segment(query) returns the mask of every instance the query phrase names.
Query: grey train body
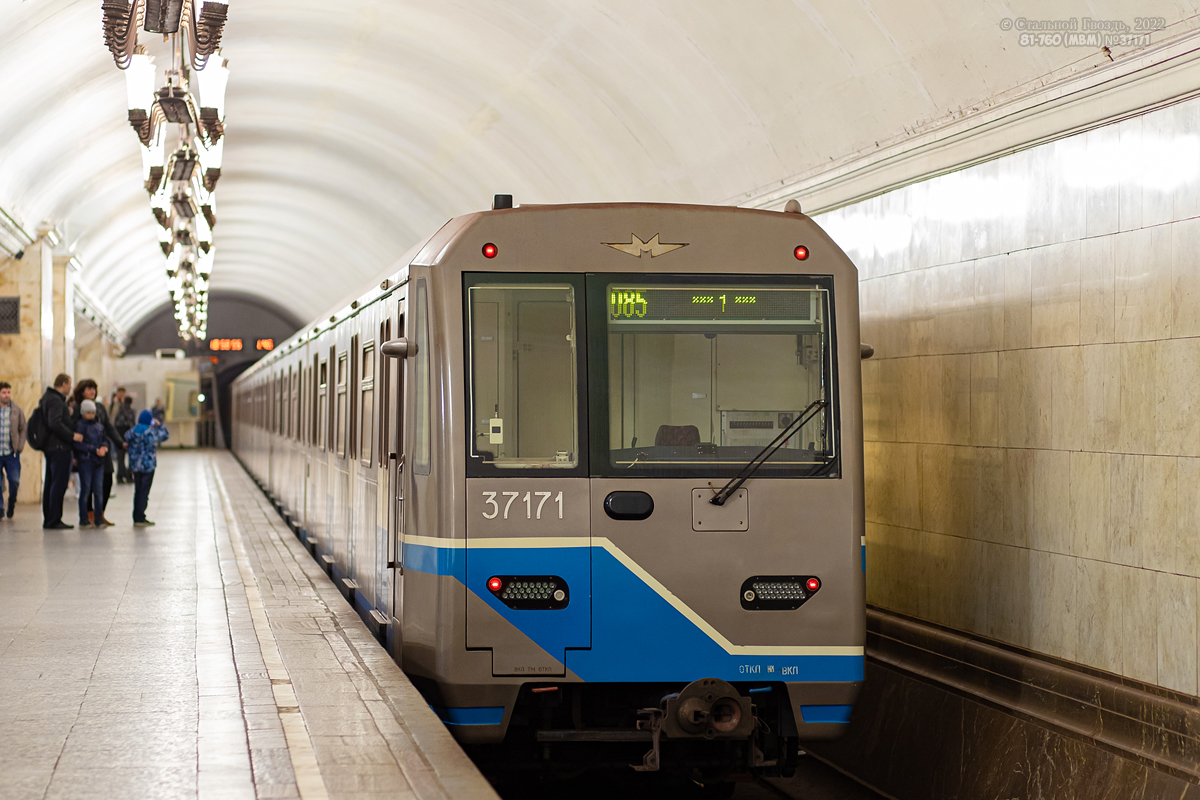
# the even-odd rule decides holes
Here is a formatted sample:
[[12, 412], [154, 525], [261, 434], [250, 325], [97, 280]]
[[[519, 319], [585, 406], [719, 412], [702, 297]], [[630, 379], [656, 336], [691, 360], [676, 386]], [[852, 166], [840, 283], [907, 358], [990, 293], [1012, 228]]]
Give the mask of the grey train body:
[[[234, 384], [233, 448], [452, 731], [465, 744], [536, 741], [536, 750], [611, 742], [646, 755], [645, 768], [668, 767], [670, 742], [753, 743], [736, 751], [752, 769], [786, 762], [800, 740], [836, 737], [844, 727], [864, 674], [864, 506], [857, 270], [817, 225], [803, 214], [684, 205], [599, 204], [502, 209], [455, 218], [407, 255], [370, 290], [298, 333], [244, 373]], [[777, 435], [787, 439], [719, 506], [710, 501]]]

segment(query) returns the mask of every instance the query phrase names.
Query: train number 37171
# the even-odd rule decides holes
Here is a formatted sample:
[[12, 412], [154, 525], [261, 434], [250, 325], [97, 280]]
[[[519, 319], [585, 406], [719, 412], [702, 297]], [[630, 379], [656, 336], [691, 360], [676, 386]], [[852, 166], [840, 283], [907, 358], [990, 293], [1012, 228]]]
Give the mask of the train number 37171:
[[[508, 519], [511, 508], [521, 493], [516, 491], [506, 491], [502, 492], [487, 491], [483, 493], [487, 509], [482, 512], [483, 517], [490, 520], [495, 519], [502, 514], [504, 519]], [[531, 492], [527, 491], [521, 499], [523, 504], [527, 519], [542, 519], [543, 509], [554, 493], [546, 491]], [[563, 494], [560, 490], [554, 498], [553, 503], [557, 508], [557, 519], [563, 519]], [[546, 509], [547, 514], [553, 513], [553, 509]], [[502, 497], [506, 499], [502, 501], [496, 498]], [[503, 509], [501, 513], [501, 502], [503, 502]]]

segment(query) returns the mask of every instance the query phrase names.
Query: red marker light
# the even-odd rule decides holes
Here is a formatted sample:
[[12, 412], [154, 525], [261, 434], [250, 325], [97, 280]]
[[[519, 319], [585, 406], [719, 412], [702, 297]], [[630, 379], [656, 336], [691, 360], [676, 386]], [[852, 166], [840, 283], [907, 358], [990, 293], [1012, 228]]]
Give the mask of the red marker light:
[[482, 252], [485, 257], [490, 259], [495, 257], [498, 253], [498, 249], [496, 245], [492, 243], [487, 243], [482, 247]]
[[488, 580], [488, 587], [491, 592], [499, 592], [503, 586], [501, 579], [497, 577], [493, 577]]
[[818, 579], [814, 577], [808, 579], [806, 584], [807, 588], [810, 592], [814, 592], [819, 589], [820, 583]]
[[803, 245], [798, 245], [794, 250], [794, 255], [797, 260], [806, 260], [809, 255], [809, 251], [807, 247]]

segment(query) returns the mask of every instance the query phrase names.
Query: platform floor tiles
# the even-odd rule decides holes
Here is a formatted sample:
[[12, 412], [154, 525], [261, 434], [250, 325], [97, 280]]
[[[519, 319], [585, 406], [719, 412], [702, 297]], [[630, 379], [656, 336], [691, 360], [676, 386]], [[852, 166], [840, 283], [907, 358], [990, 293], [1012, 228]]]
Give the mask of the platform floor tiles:
[[[162, 452], [147, 514], [158, 526], [134, 529], [131, 518], [132, 486], [118, 486], [107, 513], [116, 526], [98, 530], [42, 531], [39, 505], [19, 505], [15, 519], [0, 521], [0, 799], [17, 798], [496, 798], [493, 790], [230, 455], [213, 451]], [[68, 491], [66, 521], [75, 523], [77, 503]]]

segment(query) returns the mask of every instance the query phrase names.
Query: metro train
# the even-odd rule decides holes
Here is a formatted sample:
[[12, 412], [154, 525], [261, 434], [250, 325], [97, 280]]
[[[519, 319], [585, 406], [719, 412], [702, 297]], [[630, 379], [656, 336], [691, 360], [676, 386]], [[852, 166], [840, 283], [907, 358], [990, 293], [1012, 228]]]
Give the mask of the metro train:
[[786, 212], [667, 204], [589, 204], [515, 207], [501, 194], [491, 210], [455, 218], [408, 253], [381, 281], [283, 343], [238, 378], [233, 387], [233, 451], [461, 743], [498, 764], [629, 765], [640, 771], [681, 770], [710, 781], [791, 772], [803, 740], [833, 738], [844, 730], [864, 676], [864, 485], [857, 269], [836, 244], [793, 203]]

